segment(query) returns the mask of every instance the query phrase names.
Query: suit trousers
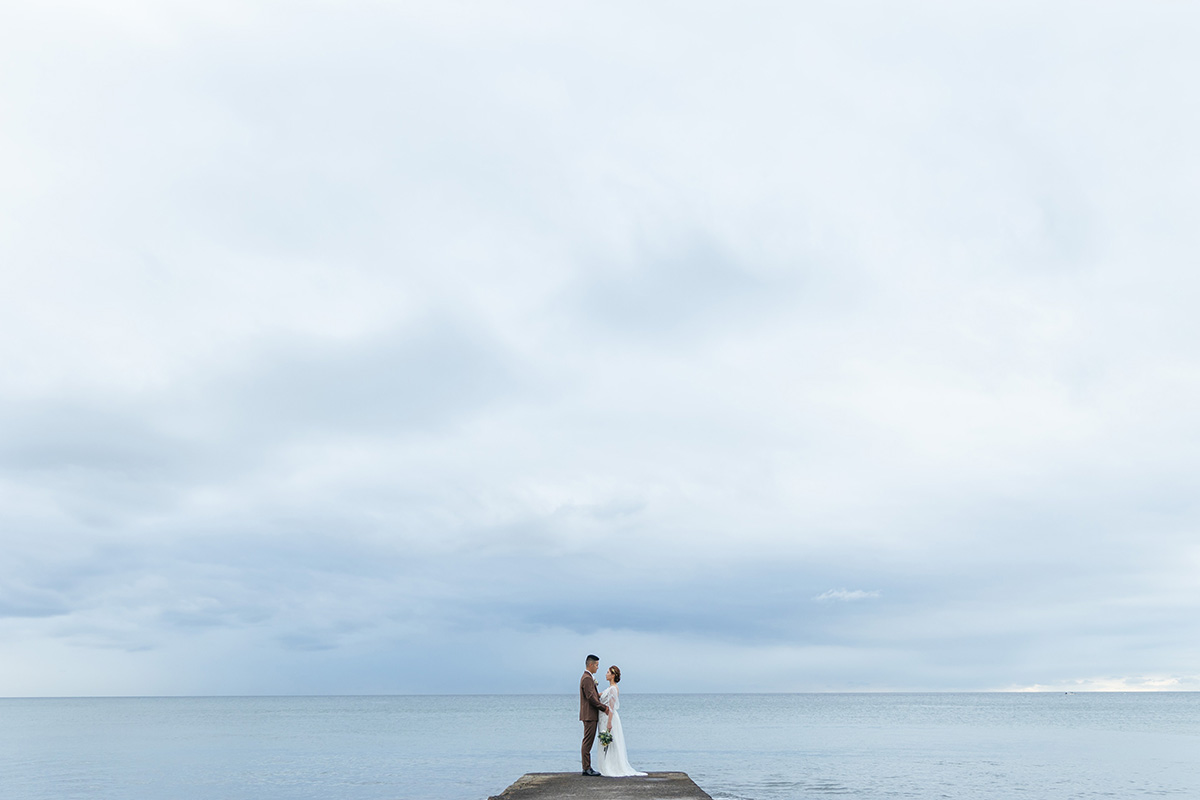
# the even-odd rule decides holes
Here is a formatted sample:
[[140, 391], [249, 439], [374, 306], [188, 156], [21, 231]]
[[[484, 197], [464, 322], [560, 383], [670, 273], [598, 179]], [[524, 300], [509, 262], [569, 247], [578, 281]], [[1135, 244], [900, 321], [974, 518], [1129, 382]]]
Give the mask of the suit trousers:
[[591, 752], [597, 732], [598, 724], [598, 720], [583, 720], [584, 730], [581, 752], [582, 760], [582, 770], [586, 772], [591, 768]]

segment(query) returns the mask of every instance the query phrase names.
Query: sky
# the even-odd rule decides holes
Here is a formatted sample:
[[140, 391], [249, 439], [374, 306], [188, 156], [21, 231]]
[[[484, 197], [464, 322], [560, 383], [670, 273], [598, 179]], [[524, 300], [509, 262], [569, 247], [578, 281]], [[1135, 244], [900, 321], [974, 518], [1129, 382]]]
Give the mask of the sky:
[[1188, 2], [523, 2], [8, 1], [0, 14], [0, 696], [573, 692], [587, 652], [621, 666], [627, 692], [1194, 690], [1200, 688], [1200, 270], [1200, 103], [1200, 7]]

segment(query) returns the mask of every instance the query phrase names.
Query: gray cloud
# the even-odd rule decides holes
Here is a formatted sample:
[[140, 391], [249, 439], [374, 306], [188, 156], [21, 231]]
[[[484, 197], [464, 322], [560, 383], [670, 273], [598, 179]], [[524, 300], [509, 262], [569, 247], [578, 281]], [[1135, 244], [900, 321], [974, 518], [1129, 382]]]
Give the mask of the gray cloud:
[[291, 344], [285, 349], [265, 352], [242, 366], [240, 375], [213, 393], [230, 416], [242, 416], [244, 429], [255, 434], [278, 426], [281, 435], [331, 432], [382, 434], [405, 430], [436, 431], [439, 427], [512, 394], [519, 380], [518, 365], [496, 343], [485, 340], [483, 333], [449, 325], [436, 325], [412, 334], [356, 346], [329, 346], [317, 341], [308, 346]]
[[726, 327], [742, 322], [755, 310], [770, 307], [781, 287], [773, 287], [735, 264], [717, 242], [707, 242], [699, 238], [664, 251], [657, 248], [638, 248], [635, 263], [598, 263], [592, 270], [587, 283], [579, 287], [577, 305], [585, 318], [593, 319], [605, 328], [606, 336], [638, 342], [661, 337], [708, 337]]

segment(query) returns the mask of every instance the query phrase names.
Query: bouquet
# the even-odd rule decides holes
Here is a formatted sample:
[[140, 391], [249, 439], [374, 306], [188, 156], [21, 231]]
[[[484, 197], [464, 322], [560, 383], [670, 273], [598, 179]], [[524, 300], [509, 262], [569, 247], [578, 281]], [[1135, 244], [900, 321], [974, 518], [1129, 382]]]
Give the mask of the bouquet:
[[599, 739], [606, 753], [609, 745], [614, 740], [611, 732], [606, 730], [601, 732], [599, 735]]

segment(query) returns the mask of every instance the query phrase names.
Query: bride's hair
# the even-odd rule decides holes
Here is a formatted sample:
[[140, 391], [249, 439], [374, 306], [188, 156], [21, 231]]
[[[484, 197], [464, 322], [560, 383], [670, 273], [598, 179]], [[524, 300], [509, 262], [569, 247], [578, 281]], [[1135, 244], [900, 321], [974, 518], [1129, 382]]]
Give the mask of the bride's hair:
[[613, 674], [614, 683], [619, 683], [621, 678], [621, 673], [620, 668], [615, 665], [611, 665], [609, 669]]

